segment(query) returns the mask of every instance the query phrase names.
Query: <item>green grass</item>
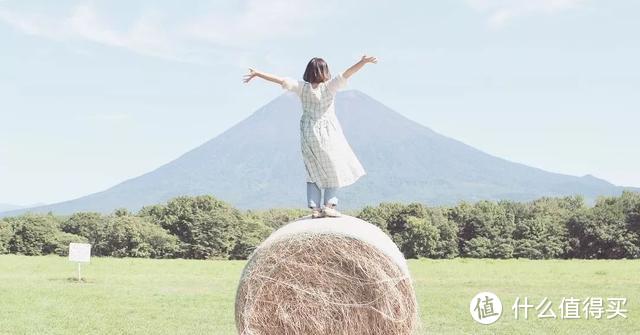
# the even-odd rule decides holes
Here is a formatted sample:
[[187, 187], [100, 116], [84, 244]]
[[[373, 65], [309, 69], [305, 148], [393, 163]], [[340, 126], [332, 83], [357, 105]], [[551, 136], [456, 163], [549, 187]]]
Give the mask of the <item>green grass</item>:
[[[0, 258], [0, 334], [235, 334], [233, 311], [235, 290], [244, 261], [161, 260], [141, 259], [93, 258], [92, 263], [83, 267], [84, 282], [79, 283], [74, 280], [76, 266], [63, 257], [53, 256], [33, 257], [2, 254]], [[640, 260], [604, 260], [600, 261], [566, 260], [533, 261], [527, 260], [486, 260], [457, 259], [453, 260], [412, 260], [410, 265], [420, 306], [424, 334], [640, 334]], [[556, 315], [562, 297], [627, 297], [628, 318], [592, 320], [539, 320], [532, 310], [528, 320], [514, 320], [511, 308], [516, 296], [527, 297], [536, 304], [544, 297], [551, 299]], [[485, 290], [495, 292], [503, 301], [504, 313], [496, 323], [486, 326], [475, 323], [468, 313], [469, 300], [477, 293]]]

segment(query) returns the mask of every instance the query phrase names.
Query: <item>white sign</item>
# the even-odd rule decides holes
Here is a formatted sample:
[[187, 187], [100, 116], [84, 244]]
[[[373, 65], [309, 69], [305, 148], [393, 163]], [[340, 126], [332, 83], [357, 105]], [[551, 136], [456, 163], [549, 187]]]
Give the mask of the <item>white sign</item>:
[[89, 263], [90, 261], [91, 248], [91, 244], [83, 243], [69, 243], [69, 261]]

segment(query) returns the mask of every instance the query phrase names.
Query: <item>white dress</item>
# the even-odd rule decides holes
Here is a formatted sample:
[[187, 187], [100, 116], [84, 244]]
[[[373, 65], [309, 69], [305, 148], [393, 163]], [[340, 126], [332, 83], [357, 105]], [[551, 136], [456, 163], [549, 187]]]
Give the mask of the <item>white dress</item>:
[[336, 92], [346, 86], [346, 79], [340, 74], [325, 82], [318, 84], [316, 88], [312, 87], [310, 83], [303, 81], [297, 81], [290, 78], [285, 78], [281, 87], [297, 94], [301, 100], [303, 113], [300, 121], [301, 141], [301, 147], [303, 159], [307, 174], [307, 181], [316, 183], [321, 188], [335, 188], [342, 187], [352, 184], [366, 173], [346, 139], [335, 113], [335, 108], [334, 104]]

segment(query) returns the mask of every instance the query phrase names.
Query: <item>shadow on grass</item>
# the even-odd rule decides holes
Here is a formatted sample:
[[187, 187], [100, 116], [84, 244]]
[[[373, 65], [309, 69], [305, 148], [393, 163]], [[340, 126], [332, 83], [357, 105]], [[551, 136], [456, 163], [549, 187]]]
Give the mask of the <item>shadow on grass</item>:
[[90, 278], [81, 278], [80, 280], [76, 277], [68, 277], [66, 278], [48, 278], [49, 281], [63, 281], [73, 283], [83, 283], [88, 284], [97, 283], [97, 280]]

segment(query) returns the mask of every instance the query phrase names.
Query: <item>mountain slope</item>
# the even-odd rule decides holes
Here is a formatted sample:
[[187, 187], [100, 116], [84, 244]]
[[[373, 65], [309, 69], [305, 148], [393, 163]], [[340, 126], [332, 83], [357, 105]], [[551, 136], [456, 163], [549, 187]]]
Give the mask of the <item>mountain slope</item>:
[[44, 206], [46, 204], [42, 203], [39, 203], [27, 205], [18, 205], [12, 204], [0, 203], [0, 214], [3, 212], [16, 210], [23, 209], [40, 206]]
[[7, 211], [9, 211], [23, 208], [25, 207], [20, 205], [16, 205], [10, 204], [0, 203], [0, 212]]
[[[581, 194], [590, 200], [598, 196], [619, 194], [623, 188], [591, 176], [578, 177], [548, 172], [492, 156], [456, 140], [441, 135], [428, 128], [406, 118], [361, 92], [352, 90], [338, 93], [336, 104], [337, 113], [347, 137], [368, 174], [355, 184], [340, 191], [341, 208], [355, 208], [384, 201], [419, 201], [431, 204], [450, 204], [462, 200], [498, 199], [528, 200], [544, 196], [557, 196]], [[305, 188], [304, 169], [299, 148], [299, 129], [300, 103], [292, 93], [285, 93], [272, 101], [238, 124], [211, 140], [151, 172], [124, 182], [104, 191], [66, 202], [31, 209], [32, 211], [66, 213], [83, 210], [108, 212], [121, 206], [136, 210], [145, 205], [158, 203], [180, 195], [211, 194], [242, 208], [305, 207]]]

